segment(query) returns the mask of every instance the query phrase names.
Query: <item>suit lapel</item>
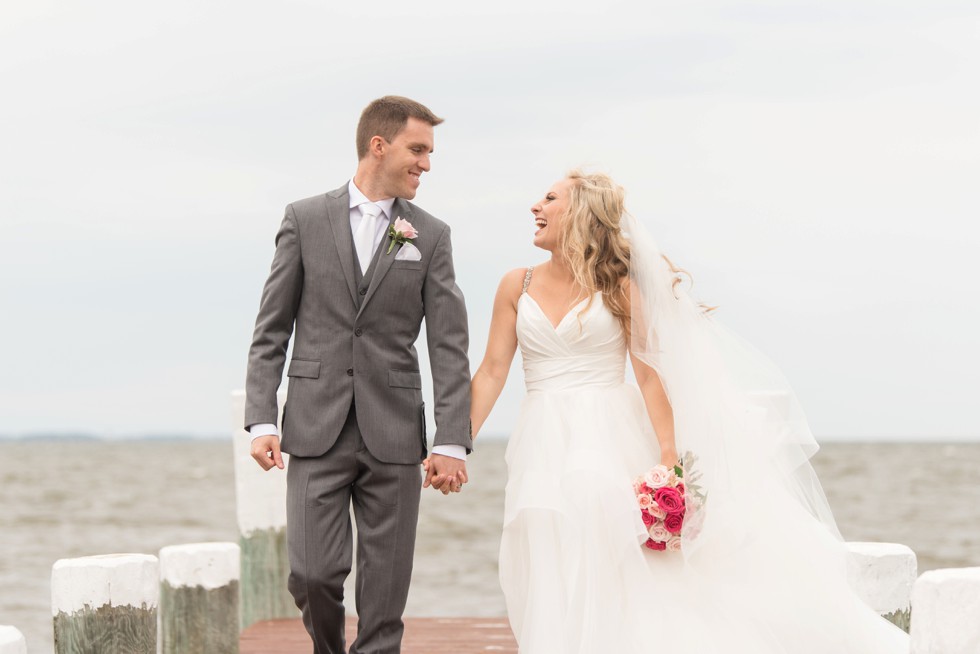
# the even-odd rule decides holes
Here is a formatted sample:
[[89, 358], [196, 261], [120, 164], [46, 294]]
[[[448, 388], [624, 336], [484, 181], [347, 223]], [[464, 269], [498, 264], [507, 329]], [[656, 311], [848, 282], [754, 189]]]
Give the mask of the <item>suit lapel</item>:
[[[388, 272], [401, 246], [396, 244], [389, 255], [388, 250], [391, 240], [387, 232], [379, 246], [381, 250], [365, 296], [358, 313], [358, 317], [362, 313], [380, 284]], [[396, 199], [392, 207], [391, 215], [389, 219], [389, 226], [399, 217], [404, 218], [410, 222], [411, 211], [409, 205], [400, 199]]]
[[333, 240], [337, 250], [338, 258], [344, 273], [352, 301], [357, 305], [357, 291], [352, 254], [354, 247], [350, 223], [349, 195], [346, 186], [327, 194], [327, 216], [334, 236]]

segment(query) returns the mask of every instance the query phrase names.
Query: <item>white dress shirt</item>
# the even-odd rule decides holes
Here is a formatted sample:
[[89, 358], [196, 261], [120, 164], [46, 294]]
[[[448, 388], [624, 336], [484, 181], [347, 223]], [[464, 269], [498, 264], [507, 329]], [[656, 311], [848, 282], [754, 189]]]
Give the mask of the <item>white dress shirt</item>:
[[[350, 201], [350, 223], [352, 234], [355, 234], [362, 220], [360, 205], [371, 201], [360, 191], [351, 179], [348, 186]], [[375, 237], [373, 251], [368, 258], [370, 259], [381, 243], [389, 228], [394, 198], [381, 199], [373, 203], [382, 209], [383, 221], [379, 215], [377, 233]], [[432, 447], [432, 453], [453, 457], [466, 461], [466, 448], [460, 445], [446, 444]], [[249, 432], [253, 440], [258, 437], [266, 435], [280, 435], [276, 426], [270, 423], [260, 423], [249, 426]]]

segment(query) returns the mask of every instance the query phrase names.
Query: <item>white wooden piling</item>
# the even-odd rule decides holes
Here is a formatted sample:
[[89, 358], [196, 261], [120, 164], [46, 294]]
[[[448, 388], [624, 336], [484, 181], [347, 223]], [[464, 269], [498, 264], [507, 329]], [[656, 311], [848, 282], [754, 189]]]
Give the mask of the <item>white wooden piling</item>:
[[155, 654], [156, 650], [159, 583], [159, 566], [156, 556], [141, 554], [112, 554], [58, 560], [52, 568], [52, 608], [54, 627], [55, 653], [60, 654], [110, 654], [118, 652]]
[[239, 650], [239, 599], [240, 549], [236, 543], [198, 543], [164, 547], [160, 551], [160, 584], [159, 623], [160, 653], [167, 654], [206, 652], [210, 654], [237, 654]]
[[0, 654], [27, 654], [26, 640], [19, 630], [12, 626], [0, 625]]
[[913, 585], [912, 599], [913, 610], [911, 626], [911, 654], [975, 654], [980, 651], [980, 567], [933, 570], [922, 574]]
[[881, 615], [904, 630], [909, 632], [912, 588], [917, 576], [917, 561], [915, 553], [908, 546], [892, 543], [862, 542], [848, 542], [847, 570], [849, 583], [862, 600]]
[[[241, 625], [243, 629], [260, 620], [298, 616], [299, 612], [287, 587], [289, 568], [286, 544], [286, 475], [284, 470], [263, 471], [250, 454], [251, 436], [243, 427], [245, 400], [244, 391], [234, 391], [232, 395], [232, 411], [237, 514], [240, 532], [241, 562], [241, 600], [240, 605]], [[278, 395], [280, 424], [285, 397], [283, 392]], [[288, 464], [288, 455], [283, 455], [284, 463]]]

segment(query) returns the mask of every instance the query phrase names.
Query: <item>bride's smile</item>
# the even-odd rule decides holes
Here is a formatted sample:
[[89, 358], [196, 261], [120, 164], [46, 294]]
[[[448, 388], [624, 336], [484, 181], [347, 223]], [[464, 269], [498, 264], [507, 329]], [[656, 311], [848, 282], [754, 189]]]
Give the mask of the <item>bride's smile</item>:
[[568, 205], [567, 195], [571, 184], [569, 180], [561, 180], [552, 186], [543, 198], [531, 207], [531, 211], [534, 217], [534, 224], [537, 229], [534, 234], [534, 246], [553, 252], [558, 246], [558, 238], [560, 223]]

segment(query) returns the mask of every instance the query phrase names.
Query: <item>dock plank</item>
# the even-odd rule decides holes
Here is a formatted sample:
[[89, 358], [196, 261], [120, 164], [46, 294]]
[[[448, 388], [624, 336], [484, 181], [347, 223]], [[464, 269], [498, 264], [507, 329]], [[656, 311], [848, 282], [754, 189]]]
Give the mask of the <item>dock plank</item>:
[[[495, 654], [518, 654], [517, 645], [506, 618], [406, 618], [402, 654], [474, 654], [491, 652]], [[240, 643], [240, 654], [312, 654], [312, 644], [300, 619], [282, 619], [258, 622], [242, 632]], [[349, 645], [356, 635], [356, 618], [349, 617], [347, 621], [347, 640]]]

